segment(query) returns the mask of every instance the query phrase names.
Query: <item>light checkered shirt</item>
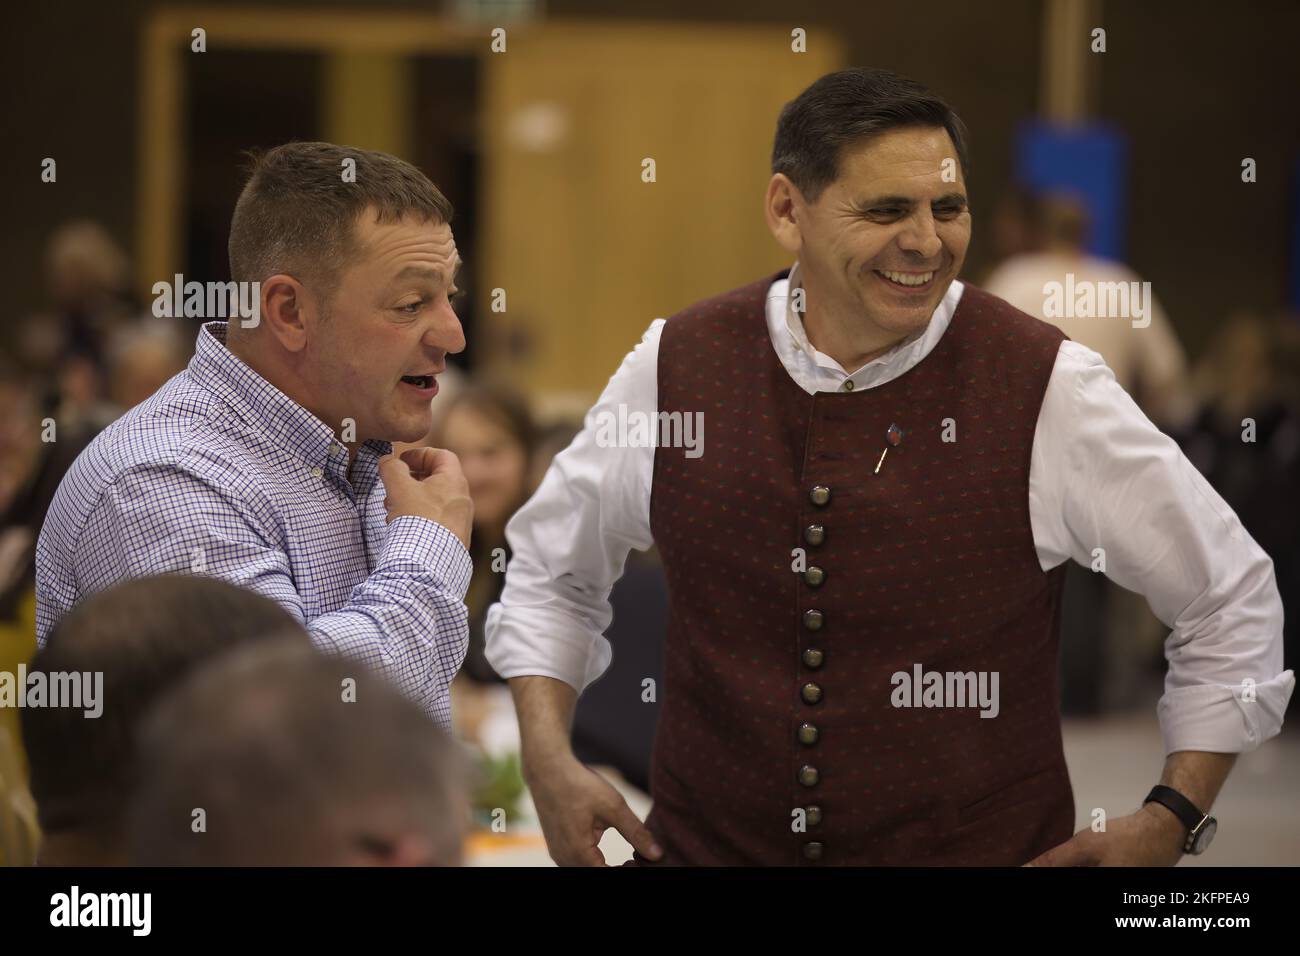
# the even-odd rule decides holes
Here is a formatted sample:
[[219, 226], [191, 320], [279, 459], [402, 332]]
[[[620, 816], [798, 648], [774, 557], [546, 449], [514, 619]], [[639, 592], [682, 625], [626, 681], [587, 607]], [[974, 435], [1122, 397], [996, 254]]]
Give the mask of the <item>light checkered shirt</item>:
[[463, 600], [472, 568], [467, 551], [450, 530], [428, 519], [404, 515], [387, 524], [377, 459], [392, 450], [388, 442], [370, 441], [358, 447], [349, 482], [347, 453], [328, 426], [257, 374], [224, 347], [226, 322], [205, 324], [188, 368], [97, 436], [77, 459], [59, 487], [39, 537], [36, 572], [38, 641], [43, 645], [54, 625], [80, 598], [124, 579], [169, 572], [195, 572], [221, 578], [272, 597], [306, 625], [319, 648], [345, 654], [382, 671], [447, 728], [450, 720], [449, 686], [468, 649], [468, 616]]

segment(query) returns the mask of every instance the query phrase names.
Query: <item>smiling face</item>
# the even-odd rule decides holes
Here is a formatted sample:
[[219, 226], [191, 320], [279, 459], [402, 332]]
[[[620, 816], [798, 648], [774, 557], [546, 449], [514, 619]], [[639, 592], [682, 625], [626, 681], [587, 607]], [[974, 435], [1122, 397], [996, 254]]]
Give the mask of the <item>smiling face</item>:
[[823, 339], [854, 343], [857, 356], [878, 351], [925, 327], [962, 266], [969, 242], [971, 225], [963, 174], [952, 139], [942, 127], [904, 127], [888, 131], [842, 149], [836, 177], [811, 204], [781, 173], [769, 185], [769, 222], [778, 240], [799, 259], [807, 301], [808, 333], [816, 340], [820, 325]]
[[380, 224], [369, 211], [355, 224], [357, 255], [343, 273], [323, 315], [314, 322], [300, 355], [299, 377], [310, 385], [312, 411], [337, 430], [346, 417], [355, 420], [357, 442], [373, 439], [414, 442], [429, 431], [432, 420], [430, 402], [437, 392], [436, 376], [446, 369], [446, 355], [464, 350], [465, 336], [449, 299], [459, 291], [453, 282], [460, 263], [450, 225], [407, 218]]

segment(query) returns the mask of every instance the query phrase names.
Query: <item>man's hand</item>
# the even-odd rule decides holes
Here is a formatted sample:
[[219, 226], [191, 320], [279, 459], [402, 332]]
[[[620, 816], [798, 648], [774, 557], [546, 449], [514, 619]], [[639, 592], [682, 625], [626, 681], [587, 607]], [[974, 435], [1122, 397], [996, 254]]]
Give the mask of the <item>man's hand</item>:
[[453, 532], [468, 550], [474, 510], [467, 483], [456, 455], [448, 450], [425, 447], [405, 450], [400, 456], [393, 454], [382, 457], [379, 462], [380, 475], [386, 490], [385, 505], [388, 523], [401, 516], [423, 517], [443, 525]]
[[613, 786], [572, 756], [561, 756], [543, 765], [530, 768], [525, 757], [525, 775], [536, 806], [550, 855], [559, 866], [607, 866], [598, 845], [605, 831], [613, 826], [643, 857], [656, 861], [663, 855], [652, 835]]
[[1065, 842], [1047, 851], [1025, 865], [1030, 866], [1173, 866], [1180, 860], [1187, 829], [1174, 814], [1158, 803], [1149, 803], [1134, 814], [1109, 820], [1105, 832], [1095, 832], [1090, 829], [1082, 830]]

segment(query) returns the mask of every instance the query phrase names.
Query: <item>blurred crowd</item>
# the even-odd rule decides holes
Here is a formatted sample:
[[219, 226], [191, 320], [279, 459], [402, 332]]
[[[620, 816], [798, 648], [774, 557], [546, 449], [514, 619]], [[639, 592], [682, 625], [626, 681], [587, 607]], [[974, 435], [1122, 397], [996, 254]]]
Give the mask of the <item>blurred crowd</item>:
[[[183, 369], [198, 329], [178, 319], [157, 319], [132, 295], [128, 256], [99, 224], [78, 221], [56, 231], [47, 245], [48, 309], [16, 324], [0, 372], [0, 478], [0, 670], [101, 671], [119, 699], [133, 702], [93, 722], [54, 708], [0, 711], [0, 862], [206, 864], [247, 863], [457, 863], [469, 828], [487, 826], [491, 811], [517, 800], [523, 788], [508, 693], [484, 655], [484, 618], [500, 594], [510, 553], [505, 527], [582, 425], [578, 417], [541, 421], [527, 400], [506, 385], [453, 369], [443, 378], [428, 443], [459, 455], [474, 503], [469, 652], [453, 690], [455, 743], [380, 678], [312, 651], [304, 631], [274, 603], [221, 582], [191, 576], [134, 580], [88, 599], [63, 621], [39, 655], [34, 643], [34, 549], [46, 510], [65, 470], [99, 430]], [[1284, 604], [1293, 608], [1300, 592], [1300, 323], [1294, 315], [1225, 315], [1197, 361], [1189, 364], [1172, 317], [1156, 306], [1150, 326], [1054, 318], [1069, 336], [1099, 352], [1146, 414], [1176, 440], [1273, 559]], [[614, 594], [613, 667], [581, 697], [573, 735], [576, 754], [647, 790], [655, 711], [621, 688], [661, 674], [667, 595], [654, 555], [634, 554]], [[1140, 599], [1081, 568], [1067, 582], [1063, 646], [1063, 708], [1067, 714], [1093, 714], [1132, 704], [1163, 672], [1163, 628]], [[1024, 310], [1043, 316], [1042, 284], [1067, 272], [1101, 281], [1136, 281], [1133, 270], [1086, 253], [1087, 215], [1067, 197], [1012, 192], [999, 203], [993, 218], [1000, 266], [976, 281]], [[366, 685], [344, 721], [336, 704], [348, 680]], [[1295, 624], [1287, 621], [1286, 658], [1296, 659]]]

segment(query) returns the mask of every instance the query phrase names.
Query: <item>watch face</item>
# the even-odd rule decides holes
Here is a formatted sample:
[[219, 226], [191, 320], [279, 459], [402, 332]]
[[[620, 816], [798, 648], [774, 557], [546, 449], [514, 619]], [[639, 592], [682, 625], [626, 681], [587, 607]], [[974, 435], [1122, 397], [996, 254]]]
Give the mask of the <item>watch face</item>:
[[1205, 851], [1212, 842], [1217, 830], [1217, 819], [1210, 817], [1195, 838], [1191, 852], [1196, 855]]

